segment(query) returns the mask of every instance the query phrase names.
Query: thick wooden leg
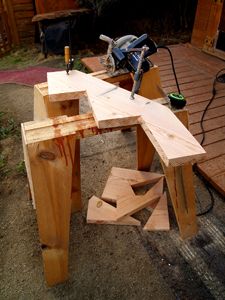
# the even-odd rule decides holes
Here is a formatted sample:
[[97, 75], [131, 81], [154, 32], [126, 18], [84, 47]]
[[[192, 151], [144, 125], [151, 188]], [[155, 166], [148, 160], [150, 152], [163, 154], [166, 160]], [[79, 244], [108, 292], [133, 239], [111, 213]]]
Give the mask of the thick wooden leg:
[[180, 234], [183, 239], [193, 237], [197, 232], [197, 222], [196, 213], [195, 196], [193, 180], [192, 166], [190, 163], [177, 167], [166, 167], [162, 162], [162, 164], [166, 178], [167, 184], [172, 202], [176, 217], [180, 232]]
[[71, 137], [65, 137], [52, 140], [35, 143], [26, 145], [27, 153], [27, 157], [30, 163], [30, 168], [36, 205], [37, 218], [44, 265], [44, 271], [47, 284], [51, 286], [64, 281], [68, 278], [68, 255], [69, 235], [71, 208], [72, 172], [73, 168], [75, 139]]
[[155, 151], [155, 149], [149, 139], [140, 125], [138, 125], [137, 128], [136, 132], [136, 136], [137, 144], [136, 142], [137, 148], [137, 152], [136, 150], [137, 156], [137, 169], [141, 171], [149, 171], [150, 168], [154, 157]]
[[71, 212], [76, 212], [81, 210], [82, 209], [81, 192], [81, 183], [80, 164], [80, 140], [76, 140], [75, 144], [75, 148], [74, 161], [72, 175], [72, 180], [71, 199]]
[[151, 100], [159, 98], [165, 97], [165, 95], [161, 87], [160, 77], [159, 74], [159, 70], [158, 66], [153, 66], [149, 71], [143, 74], [143, 76], [140, 88], [138, 94], [147, 98], [151, 99]]
[[[48, 91], [48, 87], [47, 83], [42, 83], [34, 86], [34, 120], [41, 120], [47, 118], [51, 118], [63, 115], [71, 116], [79, 114], [79, 100], [77, 99], [67, 101], [51, 102], [49, 100]], [[80, 141], [78, 139], [75, 146], [75, 157], [74, 161], [72, 182], [71, 197], [72, 202], [71, 205], [71, 212], [80, 211], [82, 207], [81, 194], [81, 189], [80, 166]]]

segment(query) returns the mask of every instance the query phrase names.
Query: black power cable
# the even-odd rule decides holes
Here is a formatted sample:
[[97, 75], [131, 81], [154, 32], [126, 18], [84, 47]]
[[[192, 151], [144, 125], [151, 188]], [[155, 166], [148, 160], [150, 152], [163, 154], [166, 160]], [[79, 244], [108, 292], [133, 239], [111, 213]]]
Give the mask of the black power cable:
[[203, 124], [205, 115], [207, 111], [214, 99], [216, 95], [216, 87], [215, 89], [216, 83], [225, 83], [225, 73], [223, 73], [221, 74], [222, 71], [225, 71], [225, 68], [222, 68], [222, 69], [218, 71], [214, 79], [213, 83], [212, 92], [212, 96], [204, 110], [200, 121], [200, 124], [203, 135], [200, 144], [203, 145], [205, 138], [205, 132]]
[[161, 49], [159, 48], [167, 50], [170, 56], [171, 62], [171, 64], [175, 80], [177, 88], [179, 94], [181, 94], [180, 88], [179, 85], [177, 78], [177, 77], [174, 64], [173, 56], [171, 50], [170, 51], [169, 47], [161, 45], [157, 46], [158, 49]]
[[[225, 73], [221, 73], [224, 71], [225, 71], [225, 68], [221, 68], [217, 73], [213, 81], [212, 92], [212, 96], [209, 101], [204, 110], [200, 121], [200, 125], [202, 132], [202, 139], [200, 143], [202, 146], [205, 140], [205, 131], [204, 126], [203, 124], [206, 113], [215, 98], [216, 94], [216, 83], [225, 83]], [[206, 214], [210, 212], [213, 209], [215, 201], [213, 194], [207, 181], [201, 175], [197, 169], [196, 164], [193, 167], [193, 169], [195, 173], [203, 182], [210, 196], [211, 202], [208, 208], [204, 211], [197, 214], [197, 216], [201, 216]]]
[[[213, 83], [212, 92], [212, 96], [209, 101], [204, 110], [200, 121], [200, 124], [202, 131], [203, 136], [201, 141], [200, 144], [203, 145], [205, 138], [205, 132], [203, 124], [205, 115], [213, 101], [216, 95], [216, 83], [225, 83], [225, 73], [222, 73], [222, 71], [225, 71], [225, 68], [221, 68], [217, 73], [214, 79]], [[193, 166], [193, 171], [204, 184], [204, 185], [208, 192], [210, 196], [211, 203], [207, 209], [195, 215], [200, 216], [207, 214], [213, 209], [215, 201], [213, 194], [208, 183], [205, 179], [199, 172], [197, 168], [195, 163]], [[178, 92], [179, 92], [180, 95], [181, 93], [175, 70], [173, 57], [172, 54], [171, 50], [166, 46], [161, 45], [156, 47], [159, 48], [164, 49], [168, 51], [170, 56], [172, 68]], [[198, 199], [197, 196], [196, 194], [196, 198]]]

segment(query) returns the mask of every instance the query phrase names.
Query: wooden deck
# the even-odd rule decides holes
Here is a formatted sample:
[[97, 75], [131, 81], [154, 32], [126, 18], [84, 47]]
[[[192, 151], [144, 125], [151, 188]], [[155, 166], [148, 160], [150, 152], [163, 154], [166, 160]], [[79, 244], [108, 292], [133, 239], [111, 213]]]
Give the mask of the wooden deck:
[[[190, 131], [196, 138], [200, 142], [202, 138], [202, 132], [200, 122], [202, 114], [212, 95], [212, 85], [216, 74], [221, 68], [225, 68], [225, 62], [222, 60], [204, 53], [196, 49], [189, 45], [180, 44], [171, 47], [175, 63], [175, 67], [181, 91], [187, 99], [187, 106], [189, 111]], [[205, 116], [203, 125], [205, 132], [205, 139], [203, 146], [207, 153], [206, 158], [197, 165], [198, 169], [207, 180], [223, 195], [225, 195], [225, 84], [221, 83], [216, 83], [216, 96], [209, 108]], [[163, 89], [167, 93], [176, 91], [176, 87], [170, 63], [170, 60], [166, 50], [162, 49], [151, 59], [160, 67], [160, 75]]]
[[[202, 138], [202, 132], [200, 122], [202, 114], [212, 95], [212, 86], [216, 74], [220, 69], [225, 68], [225, 62], [222, 60], [204, 53], [188, 44], [180, 44], [169, 47], [173, 54], [176, 71], [181, 91], [187, 100], [187, 106], [189, 111], [190, 131], [196, 138], [200, 142]], [[223, 195], [225, 195], [225, 84], [217, 83], [216, 88], [217, 93], [205, 116], [203, 125], [205, 132], [205, 140], [203, 146], [207, 153], [206, 158], [197, 165], [198, 169], [205, 178]], [[177, 91], [169, 55], [166, 50], [160, 48], [159, 52], [151, 57], [152, 61], [159, 66], [162, 86], [166, 93]], [[96, 59], [87, 58], [83, 60], [84, 64], [89, 67], [92, 71], [98, 71], [103, 68]]]

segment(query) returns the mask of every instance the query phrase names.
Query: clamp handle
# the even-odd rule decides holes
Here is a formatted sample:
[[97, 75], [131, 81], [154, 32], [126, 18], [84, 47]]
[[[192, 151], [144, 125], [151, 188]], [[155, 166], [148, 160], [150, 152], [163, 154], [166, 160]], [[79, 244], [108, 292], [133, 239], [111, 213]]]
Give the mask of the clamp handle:
[[64, 48], [64, 52], [65, 64], [68, 65], [70, 60], [70, 50], [69, 46], [65, 46]]
[[101, 34], [99, 38], [99, 39], [108, 43], [111, 44], [114, 42], [113, 39], [105, 35]]

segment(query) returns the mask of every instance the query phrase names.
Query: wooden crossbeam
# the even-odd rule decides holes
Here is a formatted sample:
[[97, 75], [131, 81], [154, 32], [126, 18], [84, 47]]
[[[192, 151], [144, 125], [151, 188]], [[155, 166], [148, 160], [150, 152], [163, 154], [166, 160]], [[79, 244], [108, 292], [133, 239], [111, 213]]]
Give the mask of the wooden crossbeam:
[[168, 108], [141, 96], [135, 95], [135, 100], [130, 100], [130, 92], [94, 77], [78, 71], [72, 71], [68, 77], [64, 71], [60, 72], [54, 72], [48, 73], [48, 84], [50, 101], [60, 101], [61, 97], [65, 100], [86, 97], [91, 105], [97, 126], [101, 129], [123, 126], [128, 126], [140, 124], [143, 129], [160, 156], [166, 166], [176, 166], [181, 165], [187, 162], [194, 162], [203, 157], [205, 151], [185, 127]]
[[64, 137], [71, 135], [76, 137], [76, 139], [80, 139], [100, 134], [119, 130], [127, 128], [129, 126], [123, 126], [113, 128], [99, 129], [97, 126], [92, 113], [88, 113], [86, 114], [69, 117], [65, 116], [60, 116], [55, 118], [36, 121], [27, 122], [22, 124], [23, 131], [25, 132], [24, 136], [25, 144], [29, 144], [43, 141], [53, 139]]

